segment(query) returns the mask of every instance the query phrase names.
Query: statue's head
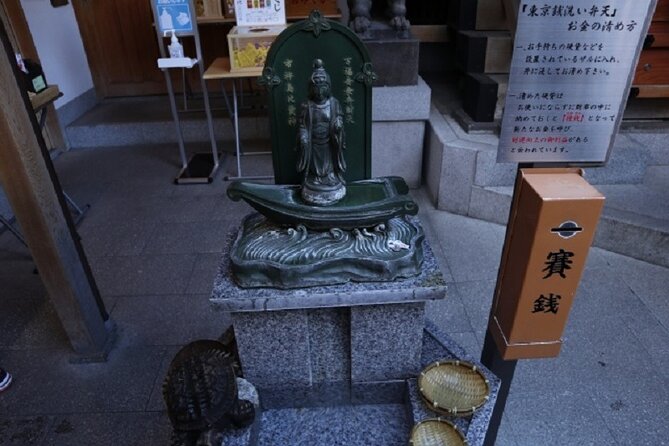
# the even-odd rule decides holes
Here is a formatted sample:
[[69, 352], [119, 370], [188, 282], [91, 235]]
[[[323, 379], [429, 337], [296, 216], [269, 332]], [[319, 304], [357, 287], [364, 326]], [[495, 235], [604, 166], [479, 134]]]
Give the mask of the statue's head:
[[331, 94], [330, 88], [331, 82], [329, 74], [325, 71], [322, 59], [315, 59], [313, 63], [313, 70], [309, 84], [309, 97], [316, 102], [321, 102], [327, 100]]

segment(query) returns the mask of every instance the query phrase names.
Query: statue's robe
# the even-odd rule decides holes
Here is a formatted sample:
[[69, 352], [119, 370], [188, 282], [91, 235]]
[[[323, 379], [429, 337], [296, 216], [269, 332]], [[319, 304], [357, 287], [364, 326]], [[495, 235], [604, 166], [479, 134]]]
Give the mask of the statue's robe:
[[[343, 175], [346, 169], [346, 163], [344, 158], [345, 140], [343, 125], [343, 115], [341, 105], [335, 97], [329, 97], [329, 121], [327, 125], [327, 134], [319, 134], [319, 124], [324, 124], [317, 119], [321, 113], [313, 102], [309, 101], [302, 104], [300, 124], [298, 135], [298, 159], [297, 168], [299, 172], [304, 172], [305, 182], [314, 185], [335, 186], [344, 182]], [[338, 130], [335, 125], [338, 119], [342, 126]], [[334, 181], [335, 184], [327, 184]]]

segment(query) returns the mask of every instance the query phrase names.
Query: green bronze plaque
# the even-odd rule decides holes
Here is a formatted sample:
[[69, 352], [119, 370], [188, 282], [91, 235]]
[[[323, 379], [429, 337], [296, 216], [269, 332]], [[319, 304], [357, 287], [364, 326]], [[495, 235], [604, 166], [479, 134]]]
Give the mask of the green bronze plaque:
[[372, 83], [375, 78], [368, 53], [361, 40], [349, 29], [339, 23], [322, 18], [318, 12], [314, 12], [308, 19], [294, 24], [279, 35], [269, 51], [263, 75], [259, 80], [269, 91], [273, 162], [276, 184], [300, 184], [303, 179], [297, 170], [298, 154], [296, 150], [298, 129], [300, 121], [301, 105], [308, 97], [308, 86], [315, 59], [321, 59], [331, 78], [331, 94], [341, 102], [346, 140], [346, 148], [344, 155], [348, 168], [343, 176], [347, 182], [371, 178], [371, 111]]

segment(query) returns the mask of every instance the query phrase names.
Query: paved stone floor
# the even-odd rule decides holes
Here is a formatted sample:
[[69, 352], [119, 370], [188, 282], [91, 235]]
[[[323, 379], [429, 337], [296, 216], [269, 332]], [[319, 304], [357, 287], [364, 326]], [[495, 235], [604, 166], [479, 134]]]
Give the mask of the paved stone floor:
[[[107, 307], [119, 328], [119, 339], [106, 364], [73, 365], [67, 362], [72, 350], [34, 270], [30, 255], [7, 231], [0, 236], [0, 363], [14, 374], [14, 387], [0, 395], [0, 445], [167, 445], [170, 427], [162, 406], [161, 383], [170, 360], [179, 347], [193, 339], [218, 337], [229, 324], [228, 316], [211, 308], [208, 298], [225, 236], [249, 209], [244, 205], [227, 200], [221, 174], [211, 186], [175, 186], [170, 182], [177, 171], [176, 148], [167, 145], [67, 152], [55, 161], [63, 187], [79, 204], [90, 203], [91, 208], [78, 230]], [[499, 439], [498, 445], [669, 445], [669, 298], [669, 270], [597, 249], [591, 253], [566, 332], [563, 352], [558, 359], [523, 361], [518, 365]], [[449, 299], [430, 306], [428, 316], [476, 356], [480, 352], [504, 236], [504, 227], [435, 210], [420, 189], [414, 193], [421, 206], [421, 219], [448, 281]], [[270, 160], [256, 157], [244, 160], [247, 174], [268, 172]], [[234, 160], [230, 156], [225, 163], [232, 167]]]

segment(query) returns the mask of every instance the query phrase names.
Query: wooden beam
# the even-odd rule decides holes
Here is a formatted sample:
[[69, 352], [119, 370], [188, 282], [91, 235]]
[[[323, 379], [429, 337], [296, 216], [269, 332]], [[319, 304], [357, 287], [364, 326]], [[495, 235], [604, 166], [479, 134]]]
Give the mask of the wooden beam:
[[669, 84], [663, 84], [659, 85], [632, 85], [630, 96], [634, 98], [669, 98]]
[[669, 49], [665, 48], [659, 48], [655, 49], [650, 49], [642, 51], [636, 70], [635, 77], [633, 83], [636, 85], [652, 85], [665, 84], [669, 83]]
[[114, 326], [106, 311], [79, 240], [34, 113], [26, 92], [22, 90], [18, 78], [19, 72], [5, 27], [0, 23], [0, 89], [3, 93], [3, 99], [0, 103], [0, 139], [2, 146], [0, 153], [0, 182], [21, 228], [45, 287], [79, 360], [86, 361], [103, 361], [112, 345]]
[[412, 25], [411, 30], [412, 36], [422, 43], [442, 43], [449, 41], [448, 25]]
[[669, 22], [652, 22], [650, 27], [649, 32], [644, 43], [644, 49], [655, 48], [669, 48]]
[[653, 21], [669, 21], [669, 0], [659, 0], [657, 4], [655, 13], [653, 17]]

